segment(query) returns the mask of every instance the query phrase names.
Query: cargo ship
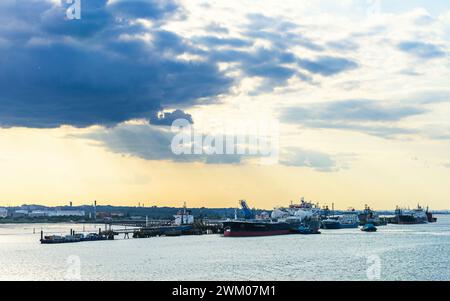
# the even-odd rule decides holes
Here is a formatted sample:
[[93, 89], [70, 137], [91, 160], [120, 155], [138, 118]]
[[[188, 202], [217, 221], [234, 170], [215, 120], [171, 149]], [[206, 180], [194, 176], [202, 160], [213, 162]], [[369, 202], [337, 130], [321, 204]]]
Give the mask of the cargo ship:
[[349, 210], [345, 212], [337, 218], [340, 223], [341, 228], [345, 228], [343, 229], [350, 228], [358, 228], [360, 221], [357, 212], [354, 210], [356, 209], [349, 209]]
[[366, 224], [372, 224], [375, 226], [383, 226], [387, 224], [387, 222], [385, 219], [381, 219], [378, 214], [369, 207], [370, 206], [365, 205], [365, 209], [358, 215], [360, 225], [363, 226]]
[[337, 218], [328, 218], [324, 220], [322, 220], [321, 225], [321, 226], [323, 229], [332, 230], [336, 230], [341, 229], [341, 224]]
[[419, 204], [416, 209], [412, 210], [404, 210], [397, 206], [396, 210], [395, 211], [395, 216], [392, 220], [393, 225], [394, 224], [421, 224], [428, 223], [429, 218], [427, 214]]
[[235, 219], [222, 222], [224, 231], [224, 237], [266, 236], [296, 234], [319, 234], [320, 222], [313, 205], [302, 200], [300, 204], [292, 205], [287, 208], [275, 208], [270, 217], [271, 218], [256, 218], [252, 212], [248, 207], [246, 201], [242, 200], [240, 202], [244, 216], [244, 220]]
[[353, 209], [348, 209], [350, 210], [346, 211], [339, 215], [329, 216], [324, 216], [324, 217], [321, 223], [321, 227], [324, 229], [332, 230], [352, 228], [358, 228], [360, 221], [358, 215], [358, 213]]

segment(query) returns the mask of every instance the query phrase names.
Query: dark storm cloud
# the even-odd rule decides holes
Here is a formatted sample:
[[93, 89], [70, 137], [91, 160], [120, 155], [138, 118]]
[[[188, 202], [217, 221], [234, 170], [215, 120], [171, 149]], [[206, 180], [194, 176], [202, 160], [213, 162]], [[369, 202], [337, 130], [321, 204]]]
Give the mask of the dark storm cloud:
[[[7, 1], [0, 4], [0, 38], [7, 41], [7, 47], [0, 48], [0, 90], [0, 126], [55, 127], [65, 124], [82, 127], [94, 124], [112, 125], [135, 118], [147, 118], [166, 105], [190, 105], [198, 100], [216, 96], [227, 92], [233, 82], [221, 73], [214, 62], [189, 62], [174, 59], [174, 55], [199, 51], [174, 33], [163, 30], [158, 26], [150, 29], [138, 24], [131, 24], [130, 20], [137, 17], [143, 17], [159, 21], [179, 11], [175, 1], [120, 1], [111, 6], [104, 0], [82, 1], [82, 20], [64, 20], [66, 8], [43, 1], [26, 1]], [[150, 42], [142, 40], [145, 35], [151, 36]], [[121, 18], [115, 14], [120, 6]]]
[[[199, 103], [214, 102], [217, 96], [228, 93], [232, 85], [246, 77], [260, 77], [263, 84], [252, 93], [264, 92], [287, 85], [289, 79], [296, 77], [304, 81], [311, 81], [310, 74], [333, 75], [358, 67], [351, 59], [320, 56], [314, 60], [301, 59], [289, 49], [296, 46], [302, 46], [315, 51], [322, 51], [323, 47], [295, 31], [300, 26], [280, 19], [257, 15], [249, 15], [249, 22], [239, 37], [230, 37], [224, 29], [215, 25], [215, 30], [189, 40], [161, 27], [170, 19], [183, 17], [184, 12], [175, 0], [140, 0], [132, 1], [82, 0], [81, 20], [65, 20], [66, 4], [58, 5], [48, 1], [40, 0], [15, 1], [7, 0], [0, 2], [0, 116], [0, 127], [22, 126], [29, 127], [57, 127], [64, 124], [81, 127], [97, 124], [111, 126], [131, 119], [142, 118], [149, 119], [167, 106], [184, 108]], [[231, 79], [217, 65], [222, 62], [230, 62], [242, 76]], [[183, 54], [200, 56], [202, 60], [193, 61], [179, 60], [178, 56]], [[256, 39], [263, 39], [271, 43], [271, 47], [254, 46]], [[150, 26], [135, 21], [138, 17], [153, 21]], [[207, 46], [206, 50], [195, 45]], [[221, 36], [213, 35], [219, 31]]]
[[[43, 34], [68, 36], [82, 38], [90, 37], [111, 25], [114, 17], [109, 10], [106, 10], [107, 0], [82, 0], [81, 3], [82, 10], [81, 11], [82, 19], [70, 21], [66, 19], [65, 20], [67, 5], [53, 6], [41, 13], [41, 20], [33, 24], [43, 31], [41, 37], [44, 38], [49, 38]], [[34, 6], [30, 5], [29, 9], [32, 10]]]
[[155, 113], [155, 115], [151, 117], [150, 118], [150, 124], [164, 126], [171, 126], [174, 121], [178, 119], [182, 119], [186, 120], [190, 123], [192, 124], [194, 123], [191, 115], [181, 110], [176, 110], [172, 112], [161, 112]]
[[115, 15], [136, 18], [140, 18], [161, 19], [170, 15], [181, 11], [180, 7], [175, 1], [171, 0], [119, 0], [112, 3], [111, 8]]

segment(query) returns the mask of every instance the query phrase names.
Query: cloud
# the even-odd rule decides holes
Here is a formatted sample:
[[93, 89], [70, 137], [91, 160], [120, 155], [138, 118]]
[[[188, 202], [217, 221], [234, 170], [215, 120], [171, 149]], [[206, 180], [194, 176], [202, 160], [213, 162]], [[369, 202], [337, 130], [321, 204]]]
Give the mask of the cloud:
[[178, 119], [183, 119], [188, 121], [188, 122], [192, 124], [194, 123], [191, 115], [181, 110], [176, 110], [172, 112], [160, 112], [156, 113], [153, 117], [151, 117], [149, 122], [153, 125], [166, 126], [171, 126], [174, 121]]
[[357, 63], [351, 60], [345, 58], [325, 56], [322, 56], [312, 60], [306, 59], [301, 59], [298, 64], [303, 68], [307, 70], [312, 73], [319, 74], [325, 76], [330, 76], [338, 74], [347, 71], [355, 69], [359, 66]]
[[[296, 55], [292, 49], [296, 47], [302, 47], [314, 52], [322, 52], [326, 48], [297, 31], [301, 26], [280, 18], [270, 17], [260, 14], [250, 14], [246, 16], [248, 21], [241, 33], [242, 37], [238, 39], [234, 38], [213, 38], [209, 37], [207, 41], [200, 41], [210, 48], [208, 52], [209, 60], [216, 62], [237, 63], [236, 71], [240, 72], [242, 77], [257, 77], [262, 79], [261, 85], [252, 93], [269, 92], [275, 88], [285, 86], [291, 78], [296, 78], [310, 83], [311, 79], [304, 71], [332, 75], [358, 67], [356, 63], [348, 59], [333, 57], [320, 57], [315, 61], [303, 60]], [[218, 49], [213, 46], [234, 46], [226, 49]], [[265, 41], [264, 46], [260, 46], [257, 42]]]
[[418, 134], [419, 132], [418, 130], [414, 129], [398, 127], [399, 126], [389, 126], [377, 124], [350, 124], [342, 122], [329, 123], [324, 121], [320, 121], [318, 122], [309, 122], [306, 126], [313, 128], [329, 129], [344, 130], [358, 132], [382, 138], [389, 139], [393, 139], [399, 136], [403, 135], [407, 135]]
[[198, 162], [208, 164], [238, 164], [251, 157], [248, 155], [242, 155], [234, 154], [230, 155], [224, 154], [214, 154], [210, 155], [204, 154], [184, 154], [178, 155], [172, 152], [171, 146], [172, 140], [175, 135], [169, 128], [146, 124], [120, 124], [111, 128], [99, 128], [85, 134], [76, 135], [73, 137], [94, 141], [111, 152], [131, 156], [148, 160], [165, 161], [185, 163], [192, 162]]
[[230, 46], [239, 48], [240, 47], [248, 47], [253, 45], [253, 42], [244, 39], [236, 38], [224, 38], [213, 36], [203, 36], [199, 37], [194, 37], [193, 40], [199, 42], [197, 43], [203, 44], [209, 47], [226, 46]]
[[280, 164], [287, 166], [296, 167], [307, 167], [312, 168], [318, 171], [325, 172], [337, 171], [338, 170], [336, 161], [328, 154], [316, 151], [303, 149], [301, 148], [289, 147], [284, 149], [281, 153]]
[[[178, 60], [175, 55], [187, 53], [197, 53], [198, 49], [176, 34], [162, 29], [159, 23], [161, 17], [165, 19], [177, 12], [175, 1], [150, 1], [114, 2], [111, 6], [104, 0], [94, 0], [82, 2], [82, 20], [64, 20], [65, 12], [64, 7], [49, 2], [17, 1], [0, 4], [0, 37], [11, 46], [0, 48], [0, 57], [4, 58], [0, 72], [0, 126], [5, 127], [19, 126], [44, 128], [55, 127], [66, 124], [78, 127], [85, 127], [95, 124], [111, 126], [130, 119], [147, 118], [165, 106], [187, 106], [228, 92], [233, 81], [222, 73], [215, 62]], [[151, 28], [135, 21], [139, 16], [158, 21]]]
[[450, 90], [446, 89], [444, 89], [438, 88], [440, 89], [436, 89], [432, 90], [428, 89], [421, 91], [417, 92], [409, 97], [412, 101], [413, 102], [418, 104], [419, 105], [429, 105], [443, 103], [450, 103]]
[[350, 39], [340, 39], [342, 40], [337, 40], [331, 41], [327, 43], [327, 46], [335, 50], [342, 51], [353, 51], [358, 49], [359, 47], [359, 45], [355, 42]]
[[299, 46], [310, 50], [319, 52], [325, 50], [324, 46], [322, 46], [298, 31], [302, 26], [298, 24], [288, 21], [281, 17], [270, 17], [260, 14], [248, 14], [247, 18], [249, 22], [246, 27], [243, 33], [244, 35], [253, 40], [260, 39], [265, 40], [271, 43], [271, 47], [277, 48], [281, 50]]
[[[246, 77], [259, 77], [262, 84], [250, 93], [269, 92], [278, 87], [285, 87], [291, 78], [296, 78], [308, 82], [312, 81], [309, 74], [333, 75], [356, 68], [357, 64], [348, 58], [320, 56], [314, 60], [300, 59], [290, 48], [300, 46], [319, 53], [325, 48], [298, 31], [301, 26], [283, 19], [254, 14], [250, 14], [239, 36], [229, 36], [227, 29], [215, 23], [205, 26], [206, 34], [185, 38], [166, 28], [165, 24], [173, 19], [179, 20], [186, 17], [186, 12], [175, 0], [140, 0], [132, 1], [82, 0], [82, 20], [65, 20], [65, 2], [60, 5], [52, 1], [25, 1], [8, 1], [0, 3], [0, 54], [2, 67], [0, 71], [0, 127], [22, 126], [27, 127], [48, 128], [70, 125], [77, 127], [96, 125], [112, 126], [131, 119], [148, 119], [166, 107], [184, 108], [200, 103], [207, 104], [228, 93], [233, 86]], [[232, 63], [230, 70], [219, 68], [219, 63]], [[255, 45], [257, 40], [265, 40], [270, 46]], [[201, 58], [192, 61], [185, 59], [189, 55]], [[234, 77], [229, 77], [229, 71], [233, 71]]]
[[[106, 148], [110, 152], [131, 156], [148, 160], [152, 160], [178, 162], [182, 163], [197, 162], [207, 164], [242, 164], [244, 163], [251, 164], [255, 159], [264, 158], [256, 154], [215, 154], [209, 155], [204, 152], [201, 154], [187, 154], [177, 155], [172, 152], [171, 146], [172, 140], [175, 135], [169, 128], [146, 124], [120, 124], [111, 128], [96, 128], [87, 133], [70, 136], [80, 139], [85, 139], [96, 142], [98, 146]], [[328, 172], [337, 171], [347, 167], [346, 162], [350, 159], [348, 154], [332, 156], [322, 152], [291, 147], [281, 149], [279, 164], [285, 166], [310, 168], [324, 172]], [[203, 140], [207, 137], [203, 134]]]
[[395, 105], [385, 104], [380, 101], [368, 100], [345, 100], [326, 103], [314, 104], [307, 106], [289, 109], [284, 116], [286, 121], [307, 120], [322, 120], [331, 122], [336, 121], [360, 121], [364, 122], [369, 121], [397, 121], [407, 117], [425, 113], [424, 109], [412, 106]]
[[211, 51], [210, 58], [211, 61], [222, 62], [233, 62], [239, 64], [239, 69], [243, 74], [243, 76], [258, 77], [264, 79], [264, 83], [260, 86], [266, 91], [276, 87], [285, 85], [291, 77], [298, 75], [298, 69], [288, 65], [296, 62], [296, 56], [287, 50], [271, 49], [259, 47], [250, 51], [231, 49]]
[[228, 28], [225, 27], [218, 23], [214, 22], [210, 24], [206, 27], [206, 31], [211, 32], [223, 34], [228, 34], [229, 32]]
[[287, 21], [282, 18], [270, 17], [262, 14], [256, 13], [251, 13], [246, 15], [249, 22], [247, 28], [258, 30], [262, 30], [269, 29], [275, 31], [275, 32], [280, 31], [287, 31], [298, 28], [300, 26], [292, 22]]
[[289, 166], [302, 167], [312, 167], [320, 171], [330, 171], [334, 169], [335, 165], [335, 161], [325, 154], [320, 152], [298, 149], [293, 149], [291, 148], [286, 151], [282, 160], [281, 159], [281, 164]]
[[391, 138], [398, 135], [413, 134], [417, 132], [413, 129], [403, 128], [391, 125], [392, 123], [400, 121], [405, 118], [422, 114], [427, 110], [415, 106], [411, 106], [388, 104], [378, 101], [370, 100], [346, 100], [315, 104], [311, 104], [307, 106], [296, 107], [285, 109], [280, 118], [287, 123], [299, 124], [311, 128], [332, 129], [349, 130], [356, 131], [384, 138]]
[[139, 18], [162, 19], [166, 17], [175, 13], [180, 13], [182, 10], [176, 1], [170, 0], [117, 0], [111, 3], [110, 6], [115, 15], [125, 17]]
[[[81, 18], [83, 19], [70, 21], [65, 19], [67, 6], [61, 0], [61, 5], [53, 5], [40, 13], [41, 18], [30, 24], [36, 26], [40, 33], [36, 32], [32, 33], [33, 37], [37, 37], [47, 39], [55, 38], [55, 36], [68, 36], [78, 38], [88, 38], [106, 29], [113, 21], [114, 16], [107, 8], [107, 0], [95, 0], [91, 1], [85, 0], [81, 0]], [[20, 18], [15, 5], [12, 9], [16, 18]], [[28, 5], [28, 9], [33, 10], [35, 7], [32, 3]], [[20, 45], [16, 45], [16, 47], [20, 47]]]
[[434, 44], [430, 43], [421, 42], [413, 41], [407, 41], [399, 44], [398, 49], [402, 51], [423, 59], [431, 59], [443, 57], [447, 54], [440, 48], [440, 47]]
[[421, 135], [429, 139], [435, 140], [438, 141], [450, 140], [450, 127], [448, 123], [440, 121], [442, 122], [436, 121], [438, 122], [434, 122], [430, 121], [432, 122], [426, 122], [428, 123], [422, 125], [421, 130]]

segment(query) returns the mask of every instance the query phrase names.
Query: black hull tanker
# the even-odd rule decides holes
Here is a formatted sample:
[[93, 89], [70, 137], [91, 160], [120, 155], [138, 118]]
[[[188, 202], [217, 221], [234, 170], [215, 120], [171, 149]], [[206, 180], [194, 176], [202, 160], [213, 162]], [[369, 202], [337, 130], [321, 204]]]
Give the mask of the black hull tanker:
[[424, 224], [428, 222], [427, 220], [422, 218], [418, 218], [414, 216], [406, 214], [401, 214], [403, 215], [396, 215], [392, 223], [395, 224], [413, 225], [414, 224]]
[[259, 221], [223, 221], [224, 233], [224, 237], [238, 237], [261, 236], [285, 235], [294, 233], [296, 226], [295, 224], [285, 222]]
[[237, 219], [237, 214], [234, 220], [228, 220], [223, 222], [224, 236], [227, 237], [268, 236], [294, 234], [320, 234], [320, 223], [316, 209], [313, 204], [306, 202], [302, 199], [301, 205], [292, 205], [288, 208], [275, 208], [271, 215], [271, 218], [268, 218], [267, 214], [256, 217], [249, 208], [245, 200], [240, 200], [245, 219]]
[[421, 224], [428, 223], [429, 219], [429, 217], [425, 211], [419, 206], [417, 207], [419, 208], [412, 210], [402, 210], [401, 208], [397, 207], [395, 211], [395, 216], [392, 221], [393, 224]]

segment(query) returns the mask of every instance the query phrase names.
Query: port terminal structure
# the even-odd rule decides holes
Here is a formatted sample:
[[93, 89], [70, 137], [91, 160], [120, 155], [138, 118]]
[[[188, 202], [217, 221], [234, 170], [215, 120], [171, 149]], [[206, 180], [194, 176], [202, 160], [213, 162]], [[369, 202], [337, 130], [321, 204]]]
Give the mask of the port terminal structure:
[[[191, 211], [187, 209], [186, 205], [174, 216], [174, 220], [149, 220], [147, 216], [145, 219], [120, 219], [104, 218], [94, 223], [104, 225], [103, 229], [99, 228], [97, 233], [76, 233], [71, 228], [70, 235], [62, 236], [55, 235], [47, 236], [41, 230], [41, 244], [47, 244], [105, 240], [113, 240], [122, 234], [124, 239], [135, 238], [146, 238], [160, 236], [171, 236], [217, 234], [229, 235], [232, 227], [238, 225], [239, 229], [235, 228], [236, 233], [252, 224], [256, 224], [259, 232], [261, 228], [275, 225], [280, 226], [273, 219], [269, 219], [267, 214], [257, 217], [244, 200], [240, 202], [245, 219], [238, 219], [235, 211], [235, 220], [214, 220], [205, 218], [195, 219]], [[276, 209], [279, 214], [285, 214], [287, 209], [297, 209], [318, 215], [318, 219], [310, 223], [309, 228], [313, 224], [317, 226], [317, 230], [321, 227], [325, 229], [355, 228], [362, 226], [372, 225], [370, 229], [361, 228], [363, 231], [374, 230], [376, 226], [384, 226], [389, 223], [400, 224], [434, 223], [438, 221], [428, 209], [425, 212], [421, 206], [413, 210], [402, 210], [397, 208], [394, 217], [381, 217], [366, 205], [364, 211], [360, 212], [353, 210], [342, 213], [340, 217], [328, 216], [328, 207], [321, 211], [303, 200], [299, 207], [292, 205], [288, 208]], [[312, 234], [302, 228], [300, 234]], [[348, 224], [343, 217], [353, 217]], [[288, 226], [288, 233], [292, 232], [292, 222]], [[314, 234], [321, 233], [315, 230]]]
[[114, 237], [122, 234], [124, 238], [130, 238], [130, 234], [134, 238], [144, 238], [160, 236], [170, 236], [193, 235], [218, 234], [223, 233], [221, 220], [209, 220], [205, 219], [203, 220], [199, 220], [191, 224], [174, 224], [173, 221], [167, 220], [151, 220], [139, 221], [133, 220], [111, 221], [105, 221], [105, 230], [100, 232], [103, 236]]
[[149, 220], [144, 220], [98, 220], [96, 224], [102, 224], [104, 228], [99, 228], [98, 233], [89, 233], [91, 234], [77, 233], [71, 229], [70, 235], [64, 236], [44, 236], [44, 232], [41, 230], [41, 243], [45, 244], [68, 243], [99, 240], [113, 240], [117, 237], [123, 235], [123, 239], [136, 238], [145, 238], [161, 236], [201, 235], [212, 234], [219, 234], [223, 233], [222, 221], [218, 220], [211, 220], [207, 219], [197, 220], [192, 223], [175, 223], [169, 220]]

